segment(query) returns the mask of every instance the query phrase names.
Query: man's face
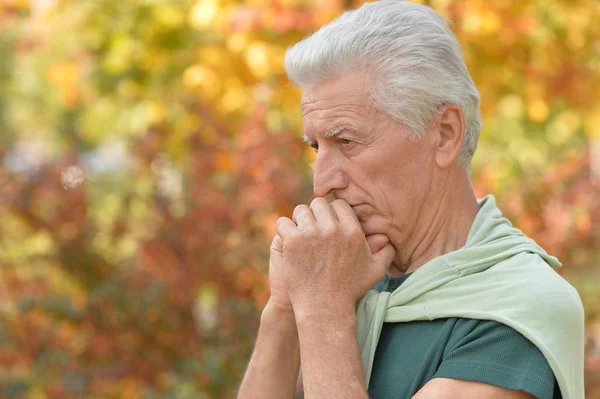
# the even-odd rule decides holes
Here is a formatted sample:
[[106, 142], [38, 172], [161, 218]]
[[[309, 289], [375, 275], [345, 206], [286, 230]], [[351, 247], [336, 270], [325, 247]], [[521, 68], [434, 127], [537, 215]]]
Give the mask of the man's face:
[[366, 236], [374, 234], [386, 234], [398, 252], [414, 235], [419, 221], [427, 207], [427, 199], [435, 172], [434, 147], [428, 136], [418, 141], [410, 141], [403, 127], [376, 108], [368, 89], [366, 79], [363, 72], [352, 72], [334, 80], [314, 86], [304, 91], [301, 104], [306, 140], [318, 151], [314, 170], [314, 194], [318, 197], [329, 195], [346, 200], [353, 208], [360, 221]]

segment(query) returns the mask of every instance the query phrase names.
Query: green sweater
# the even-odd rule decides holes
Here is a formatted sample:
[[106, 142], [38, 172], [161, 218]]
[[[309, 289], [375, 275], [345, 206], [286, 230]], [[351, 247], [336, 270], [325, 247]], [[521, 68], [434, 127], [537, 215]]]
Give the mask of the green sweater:
[[584, 359], [583, 308], [577, 291], [552, 269], [562, 266], [557, 259], [550, 256], [532, 240], [515, 228], [503, 217], [492, 195], [480, 200], [480, 209], [473, 223], [464, 247], [434, 259], [419, 268], [393, 293], [369, 290], [357, 304], [357, 335], [365, 381], [368, 387], [376, 349], [383, 323], [391, 323], [456, 317], [496, 321], [512, 328], [528, 339], [542, 352], [555, 375], [563, 398], [584, 398], [583, 368]]

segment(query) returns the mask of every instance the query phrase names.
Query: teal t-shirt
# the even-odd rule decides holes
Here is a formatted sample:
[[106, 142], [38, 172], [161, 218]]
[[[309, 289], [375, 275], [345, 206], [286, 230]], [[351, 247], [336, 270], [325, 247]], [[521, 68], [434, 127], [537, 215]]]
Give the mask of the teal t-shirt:
[[[371, 399], [398, 399], [411, 398], [431, 379], [439, 377], [476, 381], [510, 389], [525, 391], [539, 399], [552, 399], [561, 398], [560, 390], [550, 366], [539, 349], [519, 333], [511, 328], [495, 321], [455, 318], [444, 318], [431, 321], [419, 321], [400, 323], [384, 323], [375, 355], [368, 393]], [[399, 277], [385, 277], [373, 288], [379, 292], [392, 292], [411, 276], [407, 274]]]

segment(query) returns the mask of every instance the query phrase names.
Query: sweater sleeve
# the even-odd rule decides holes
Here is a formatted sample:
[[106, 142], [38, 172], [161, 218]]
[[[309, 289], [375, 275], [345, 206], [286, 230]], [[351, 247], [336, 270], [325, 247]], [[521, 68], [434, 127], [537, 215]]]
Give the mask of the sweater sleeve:
[[562, 398], [552, 370], [540, 350], [528, 340], [512, 328], [494, 321], [467, 320], [463, 319], [463, 323], [458, 323], [454, 328], [460, 330], [454, 332], [444, 352], [443, 359], [433, 378], [440, 377], [476, 381], [514, 390], [522, 390], [540, 399], [551, 399]]

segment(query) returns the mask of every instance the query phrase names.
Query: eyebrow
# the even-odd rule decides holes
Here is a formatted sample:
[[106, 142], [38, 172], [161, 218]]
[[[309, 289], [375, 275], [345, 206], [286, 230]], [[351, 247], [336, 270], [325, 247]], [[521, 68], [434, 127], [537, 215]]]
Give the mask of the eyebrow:
[[[355, 128], [349, 125], [340, 125], [342, 126], [335, 127], [323, 133], [323, 137], [327, 138], [332, 137], [346, 130], [354, 132], [356, 132]], [[313, 141], [312, 140], [305, 132], [302, 138], [304, 142], [310, 143]]]

